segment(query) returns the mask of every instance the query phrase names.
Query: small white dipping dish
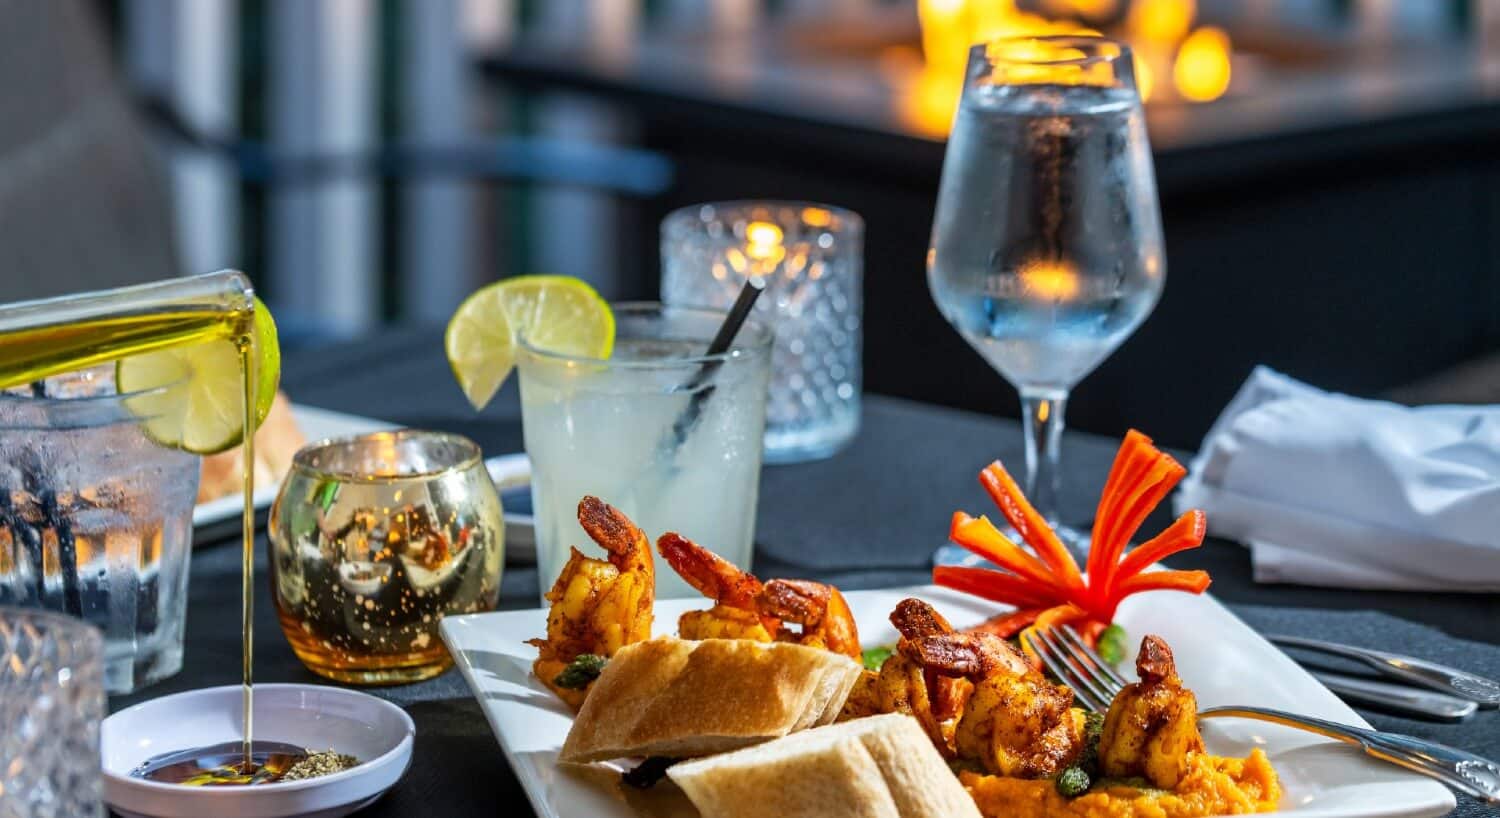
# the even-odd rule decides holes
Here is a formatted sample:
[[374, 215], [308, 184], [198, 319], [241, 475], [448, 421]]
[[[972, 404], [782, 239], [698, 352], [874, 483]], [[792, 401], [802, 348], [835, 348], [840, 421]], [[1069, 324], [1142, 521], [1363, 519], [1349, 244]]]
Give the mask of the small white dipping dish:
[[410, 764], [415, 730], [411, 718], [397, 706], [368, 694], [336, 687], [300, 684], [256, 684], [254, 688], [254, 733], [257, 739], [291, 743], [316, 751], [330, 749], [357, 757], [362, 763], [347, 771], [308, 780], [239, 787], [188, 787], [133, 778], [129, 773], [145, 760], [170, 752], [238, 740], [241, 736], [242, 687], [226, 686], [185, 692], [146, 701], [109, 716], [101, 725], [101, 750], [106, 803], [127, 818], [339, 818], [368, 805], [399, 781]]

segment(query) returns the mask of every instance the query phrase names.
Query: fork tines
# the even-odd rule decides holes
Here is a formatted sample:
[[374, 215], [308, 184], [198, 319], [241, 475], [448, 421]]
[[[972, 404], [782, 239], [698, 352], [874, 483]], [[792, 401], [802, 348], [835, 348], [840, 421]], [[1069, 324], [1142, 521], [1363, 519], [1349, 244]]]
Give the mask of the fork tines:
[[1061, 681], [1074, 691], [1076, 700], [1086, 708], [1095, 712], [1104, 713], [1126, 682], [1069, 625], [1053, 629], [1038, 629], [1025, 632], [1022, 637], [1050, 671]]
[[[1231, 705], [1199, 710], [1198, 717], [1228, 717], [1253, 719], [1303, 730], [1358, 746], [1367, 754], [1439, 780], [1450, 787], [1500, 806], [1500, 765], [1465, 751], [1410, 736], [1381, 732], [1264, 707]], [[1075, 701], [1091, 711], [1104, 714], [1126, 683], [1070, 626], [1023, 630], [1022, 639], [1058, 679], [1073, 690]]]

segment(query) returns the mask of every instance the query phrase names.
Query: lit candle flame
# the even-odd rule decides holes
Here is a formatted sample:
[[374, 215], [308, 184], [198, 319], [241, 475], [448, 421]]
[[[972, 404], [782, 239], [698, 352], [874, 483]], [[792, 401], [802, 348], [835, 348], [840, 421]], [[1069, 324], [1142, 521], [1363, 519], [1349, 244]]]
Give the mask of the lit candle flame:
[[779, 262], [785, 255], [785, 249], [783, 245], [783, 231], [777, 224], [763, 221], [755, 221], [746, 226], [746, 241], [745, 256], [760, 264], [773, 265]]

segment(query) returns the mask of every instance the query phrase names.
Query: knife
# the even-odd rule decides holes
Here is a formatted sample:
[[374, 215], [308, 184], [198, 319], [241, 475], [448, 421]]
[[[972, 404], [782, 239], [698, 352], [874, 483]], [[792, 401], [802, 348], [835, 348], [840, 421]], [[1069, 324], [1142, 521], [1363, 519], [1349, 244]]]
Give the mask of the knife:
[[1458, 722], [1470, 717], [1479, 708], [1475, 702], [1433, 691], [1325, 671], [1317, 670], [1310, 673], [1330, 690], [1351, 703], [1367, 705], [1435, 721]]
[[1320, 640], [1287, 635], [1266, 635], [1267, 640], [1279, 646], [1299, 648], [1336, 656], [1360, 662], [1391, 678], [1430, 689], [1476, 703], [1482, 709], [1500, 708], [1500, 682], [1448, 666], [1418, 658]]

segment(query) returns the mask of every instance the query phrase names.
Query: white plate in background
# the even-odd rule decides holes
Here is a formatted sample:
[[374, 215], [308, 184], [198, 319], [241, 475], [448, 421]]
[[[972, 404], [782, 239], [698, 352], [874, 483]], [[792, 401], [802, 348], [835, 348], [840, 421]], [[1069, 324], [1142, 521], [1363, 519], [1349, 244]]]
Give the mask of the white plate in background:
[[[397, 428], [395, 424], [369, 418], [308, 406], [293, 404], [291, 410], [293, 417], [306, 440], [310, 442], [330, 438], [354, 435]], [[195, 505], [193, 513], [193, 527], [225, 521], [239, 516], [243, 508], [241, 496], [237, 491], [222, 497]], [[279, 485], [256, 486], [253, 500], [257, 509], [269, 507], [275, 500]]]
[[[572, 722], [572, 712], [534, 677], [530, 670], [537, 650], [524, 641], [544, 635], [547, 610], [533, 609], [444, 618], [440, 631], [539, 816], [557, 818], [588, 815], [603, 818], [630, 818], [637, 814], [624, 799], [615, 776], [599, 766], [560, 768], [555, 759]], [[1237, 704], [1273, 707], [1359, 726], [1369, 724], [1307, 672], [1209, 596], [1150, 591], [1124, 601], [1117, 617], [1135, 645], [1147, 632], [1164, 636], [1172, 647], [1182, 679], [1196, 694], [1200, 706]], [[1281, 726], [1245, 720], [1215, 720], [1201, 725], [1210, 752], [1240, 757], [1261, 746], [1275, 767], [1285, 788], [1279, 815], [1301, 818], [1423, 818], [1447, 814], [1455, 805], [1454, 795], [1435, 781], [1368, 757], [1354, 747]], [[930, 601], [958, 627], [974, 624], [1003, 609], [993, 603], [932, 586], [845, 593], [866, 646], [894, 643], [896, 634], [886, 618], [899, 600], [913, 595]], [[658, 635], [673, 632], [681, 612], [709, 607], [705, 599], [658, 600], [653, 631]]]

